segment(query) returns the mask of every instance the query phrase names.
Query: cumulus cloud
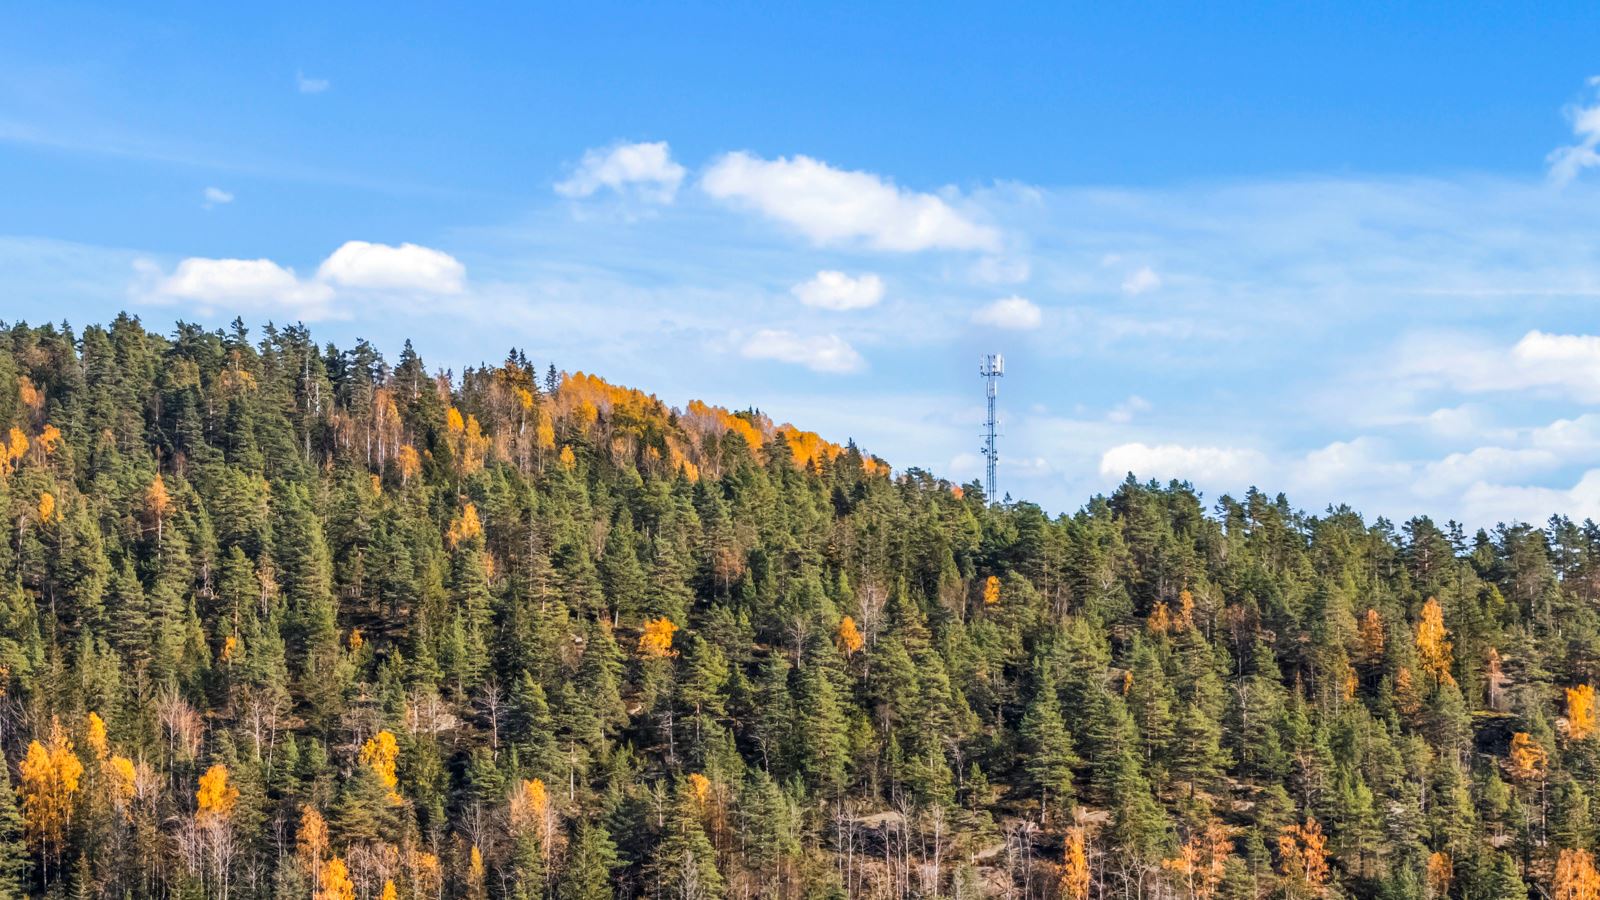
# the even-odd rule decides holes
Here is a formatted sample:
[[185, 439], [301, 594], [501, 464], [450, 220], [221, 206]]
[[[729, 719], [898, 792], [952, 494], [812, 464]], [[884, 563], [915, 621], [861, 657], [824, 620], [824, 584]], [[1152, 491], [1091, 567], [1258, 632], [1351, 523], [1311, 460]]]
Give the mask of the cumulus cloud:
[[1556, 467], [1560, 462], [1559, 456], [1549, 450], [1533, 448], [1513, 448], [1486, 446], [1463, 452], [1455, 452], [1423, 466], [1414, 486], [1417, 492], [1425, 496], [1438, 496], [1457, 491], [1472, 485], [1493, 480], [1520, 479]]
[[170, 275], [161, 276], [152, 263], [144, 262], [136, 264], [144, 276], [156, 279], [147, 294], [151, 299], [190, 302], [205, 308], [252, 310], [279, 308], [291, 310], [305, 319], [323, 318], [328, 313], [328, 303], [333, 297], [333, 288], [319, 282], [302, 280], [293, 271], [267, 259], [222, 259], [191, 258], [181, 261]]
[[1571, 123], [1576, 143], [1553, 150], [1547, 160], [1551, 179], [1558, 184], [1564, 185], [1574, 179], [1585, 169], [1600, 166], [1600, 75], [1587, 80], [1587, 94], [1584, 99], [1566, 108], [1566, 114]]
[[1267, 464], [1267, 458], [1258, 450], [1211, 446], [1190, 446], [1175, 444], [1150, 445], [1140, 442], [1131, 442], [1112, 447], [1103, 453], [1099, 467], [1100, 476], [1110, 479], [1120, 479], [1130, 473], [1141, 479], [1178, 479], [1236, 487], [1247, 486], [1260, 477]]
[[215, 206], [229, 204], [235, 199], [232, 193], [213, 186], [208, 186], [203, 190], [204, 208], [209, 209]]
[[789, 331], [764, 329], [750, 336], [740, 347], [740, 354], [749, 359], [765, 359], [800, 365], [820, 373], [841, 374], [856, 372], [864, 368], [865, 361], [850, 344], [836, 335], [814, 336], [801, 336]]
[[1600, 335], [1553, 334], [1536, 330], [1530, 331], [1509, 348], [1497, 346], [1478, 340], [1449, 335], [1425, 335], [1412, 338], [1405, 347], [1399, 372], [1429, 385], [1443, 386], [1467, 393], [1482, 393], [1542, 389], [1568, 394], [1586, 402], [1600, 401]]
[[975, 323], [1001, 329], [1014, 330], [1031, 330], [1039, 327], [1042, 322], [1042, 313], [1039, 307], [1027, 299], [1017, 296], [1013, 296], [991, 302], [975, 312], [972, 317]]
[[805, 305], [818, 308], [842, 311], [867, 308], [876, 305], [884, 296], [884, 283], [878, 275], [870, 273], [855, 277], [833, 270], [821, 270], [812, 279], [792, 287], [791, 292]]
[[607, 148], [596, 148], [586, 151], [572, 175], [555, 186], [557, 194], [574, 199], [590, 197], [603, 189], [654, 203], [671, 203], [687, 171], [672, 159], [669, 146], [666, 142], [617, 143]]
[[317, 273], [320, 280], [342, 287], [378, 291], [400, 291], [456, 295], [464, 289], [465, 267], [451, 255], [438, 250], [410, 243], [394, 246], [363, 241], [347, 241], [322, 263]]
[[1160, 275], [1150, 267], [1146, 266], [1141, 268], [1127, 276], [1122, 283], [1121, 289], [1124, 294], [1131, 296], [1135, 296], [1158, 289], [1162, 283]]
[[310, 278], [301, 278], [294, 270], [268, 259], [188, 258], [180, 261], [169, 275], [151, 260], [135, 260], [137, 279], [132, 293], [152, 303], [186, 302], [207, 310], [285, 312], [308, 321], [334, 317], [340, 312], [334, 306], [343, 294], [459, 294], [465, 289], [465, 270], [461, 263], [444, 252], [408, 243], [394, 246], [351, 240], [334, 251]]
[[811, 157], [799, 156], [766, 160], [741, 151], [720, 156], [704, 174], [700, 186], [712, 197], [755, 212], [793, 228], [818, 245], [858, 243], [877, 250], [899, 252], [934, 250], [998, 250], [1001, 239], [994, 228], [975, 222], [936, 195], [903, 189], [872, 173], [839, 169]]
[[1472, 485], [1463, 492], [1461, 503], [1465, 519], [1477, 523], [1519, 522], [1542, 523], [1556, 512], [1576, 520], [1600, 519], [1600, 469], [1591, 469], [1584, 473], [1571, 488], [1494, 484], [1481, 482]]
[[331, 87], [331, 83], [328, 79], [308, 77], [302, 72], [296, 72], [296, 79], [297, 88], [301, 94], [318, 94], [326, 91]]

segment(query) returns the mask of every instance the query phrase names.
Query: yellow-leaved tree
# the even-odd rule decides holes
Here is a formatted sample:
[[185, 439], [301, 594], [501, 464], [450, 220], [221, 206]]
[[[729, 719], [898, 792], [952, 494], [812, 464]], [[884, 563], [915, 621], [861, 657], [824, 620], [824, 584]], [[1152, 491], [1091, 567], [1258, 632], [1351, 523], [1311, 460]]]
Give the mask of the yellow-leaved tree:
[[853, 655], [864, 647], [864, 638], [857, 626], [853, 616], [845, 615], [841, 620], [836, 633], [837, 642], [840, 649], [847, 657]]
[[1596, 726], [1595, 691], [1591, 685], [1582, 684], [1566, 689], [1568, 735], [1575, 740], [1582, 740], [1593, 734]]
[[1061, 896], [1067, 900], [1088, 900], [1091, 876], [1087, 858], [1085, 829], [1079, 825], [1068, 829], [1064, 838], [1064, 855], [1059, 890]]
[[324, 857], [329, 845], [329, 836], [325, 818], [313, 807], [306, 804], [303, 808], [296, 839], [296, 853], [312, 884], [320, 884], [322, 875]]
[[1600, 873], [1597, 873], [1592, 853], [1587, 850], [1576, 848], [1561, 849], [1554, 874], [1552, 895], [1554, 900], [1600, 900]]
[[19, 791], [23, 800], [24, 832], [31, 847], [40, 854], [43, 880], [48, 886], [54, 870], [59, 864], [71, 823], [76, 795], [85, 769], [74, 751], [73, 743], [58, 721], [52, 721], [48, 745], [32, 740], [19, 767], [20, 781]]
[[1517, 732], [1513, 736], [1510, 746], [1506, 767], [1511, 776], [1518, 781], [1535, 781], [1543, 778], [1547, 771], [1548, 755], [1545, 749], [1526, 732]]
[[642, 656], [653, 658], [665, 658], [673, 655], [672, 647], [673, 637], [678, 626], [665, 616], [645, 621], [638, 643], [638, 650]]
[[238, 789], [230, 784], [228, 768], [224, 765], [215, 763], [201, 775], [196, 796], [197, 806], [196, 819], [211, 818], [225, 820], [232, 816], [240, 795]]
[[1455, 684], [1450, 670], [1453, 664], [1452, 645], [1444, 624], [1442, 608], [1436, 598], [1429, 597], [1423, 606], [1416, 630], [1416, 646], [1423, 670], [1442, 684]]
[[1330, 876], [1327, 854], [1327, 842], [1320, 825], [1315, 819], [1308, 818], [1302, 826], [1293, 824], [1284, 827], [1278, 839], [1279, 859], [1279, 872], [1284, 893], [1289, 898], [1305, 898], [1321, 896]]
[[1443, 851], [1435, 851], [1429, 856], [1426, 866], [1426, 887], [1431, 898], [1447, 898], [1453, 879], [1453, 863], [1449, 854]]
[[393, 734], [387, 730], [381, 730], [363, 744], [359, 754], [359, 762], [373, 771], [388, 792], [388, 802], [392, 805], [399, 805], [404, 801], [398, 792], [397, 764], [399, 751], [397, 740]]
[[350, 877], [346, 862], [340, 857], [334, 856], [322, 867], [317, 891], [313, 896], [313, 900], [355, 900], [355, 887]]

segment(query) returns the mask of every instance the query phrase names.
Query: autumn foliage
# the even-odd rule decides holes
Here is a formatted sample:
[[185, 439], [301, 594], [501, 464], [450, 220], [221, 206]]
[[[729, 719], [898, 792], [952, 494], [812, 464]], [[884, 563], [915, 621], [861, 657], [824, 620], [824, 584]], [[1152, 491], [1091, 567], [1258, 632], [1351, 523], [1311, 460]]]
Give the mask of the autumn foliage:
[[674, 633], [678, 630], [678, 626], [666, 617], [659, 617], [645, 621], [638, 642], [638, 650], [641, 655], [650, 658], [665, 658], [673, 655], [672, 645]]
[[1429, 597], [1423, 606], [1416, 629], [1416, 648], [1424, 671], [1440, 683], [1454, 684], [1454, 679], [1451, 670], [1453, 664], [1452, 647], [1444, 622], [1442, 609], [1436, 598]]
[[1595, 690], [1590, 684], [1582, 684], [1565, 689], [1567, 712], [1567, 728], [1569, 737], [1575, 740], [1582, 740], [1594, 733], [1596, 725]]
[[1592, 853], [1588, 850], [1577, 848], [1567, 848], [1560, 851], [1555, 869], [1551, 895], [1554, 900], [1600, 900], [1600, 875], [1597, 871]]

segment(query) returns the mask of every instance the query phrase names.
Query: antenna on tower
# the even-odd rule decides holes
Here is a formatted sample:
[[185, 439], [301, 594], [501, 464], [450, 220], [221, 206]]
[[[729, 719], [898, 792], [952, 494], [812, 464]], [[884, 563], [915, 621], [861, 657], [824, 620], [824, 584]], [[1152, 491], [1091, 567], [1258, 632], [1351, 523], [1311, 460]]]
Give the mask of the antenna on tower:
[[997, 387], [998, 379], [1004, 376], [1004, 360], [1001, 354], [987, 354], [982, 357], [979, 374], [984, 378], [987, 404], [987, 411], [984, 434], [985, 442], [981, 449], [986, 461], [986, 475], [985, 490], [987, 499], [993, 503], [997, 495], [996, 473], [998, 460], [998, 453], [996, 444], [997, 432]]

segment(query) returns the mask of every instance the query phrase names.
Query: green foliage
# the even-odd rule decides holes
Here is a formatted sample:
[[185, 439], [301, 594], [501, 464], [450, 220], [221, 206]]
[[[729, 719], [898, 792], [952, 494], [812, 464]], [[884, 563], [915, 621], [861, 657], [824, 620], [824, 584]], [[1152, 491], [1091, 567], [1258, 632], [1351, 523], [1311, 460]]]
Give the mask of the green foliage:
[[[1083, 827], [1094, 897], [1435, 896], [1428, 859], [1444, 853], [1453, 897], [1512, 898], [1548, 890], [1558, 851], [1594, 849], [1597, 739], [1573, 731], [1564, 692], [1600, 677], [1600, 526], [1558, 519], [1467, 535], [1455, 524], [1368, 522], [1344, 507], [1311, 517], [1257, 490], [1204, 507], [1189, 485], [1128, 482], [1067, 516], [985, 499], [917, 469], [892, 474], [882, 461], [745, 411], [669, 407], [644, 393], [536, 367], [523, 356], [435, 378], [408, 344], [392, 369], [372, 346], [319, 347], [303, 326], [211, 332], [185, 323], [163, 337], [125, 316], [81, 333], [16, 325], [0, 330], [0, 438], [28, 440], [0, 469], [8, 538], [0, 550], [0, 854], [0, 895], [276, 897], [307, 896], [321, 867], [339, 856], [366, 897], [392, 877], [401, 897], [973, 896], [976, 891], [1053, 897], [1067, 828]], [[59, 852], [28, 839], [39, 812], [39, 754], [57, 722], [82, 762]], [[198, 814], [197, 780], [220, 764], [240, 796], [221, 819]], [[1329, 864], [1288, 871], [1282, 839], [1292, 825]], [[305, 808], [324, 816], [329, 843], [310, 859], [294, 841]], [[398, 747], [392, 776], [361, 755], [381, 731]], [[1515, 734], [1546, 758], [1507, 766]], [[1415, 641], [1424, 608], [1442, 614], [1443, 632]], [[91, 746], [88, 712], [108, 722], [108, 744]]]

